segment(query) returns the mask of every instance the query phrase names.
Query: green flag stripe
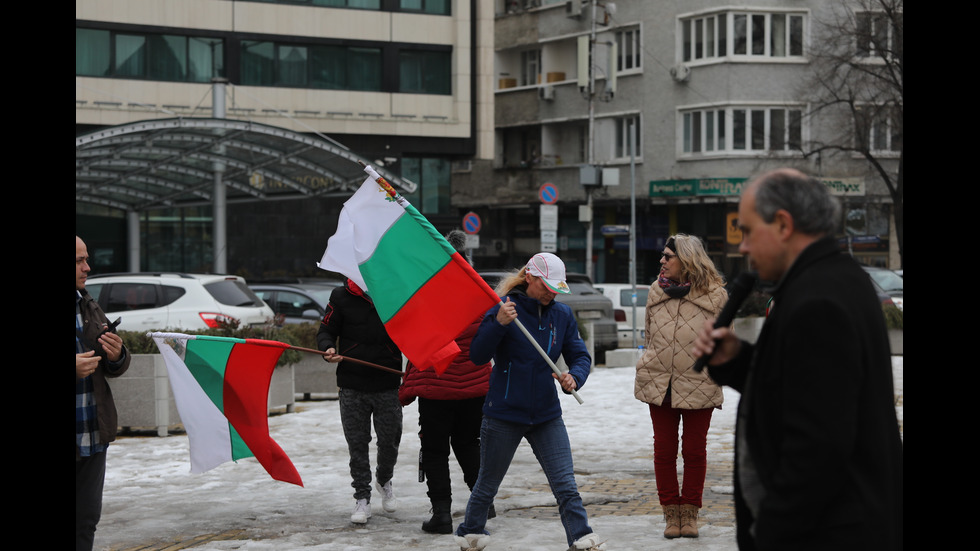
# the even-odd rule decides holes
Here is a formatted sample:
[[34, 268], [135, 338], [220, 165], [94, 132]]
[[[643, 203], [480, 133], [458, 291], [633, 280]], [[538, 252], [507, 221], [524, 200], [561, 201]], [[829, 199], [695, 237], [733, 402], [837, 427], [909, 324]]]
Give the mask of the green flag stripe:
[[[240, 339], [203, 336], [199, 336], [195, 339], [187, 341], [187, 349], [185, 357], [185, 364], [206, 394], [219, 410], [224, 414], [224, 380], [228, 359], [235, 344], [244, 340]], [[231, 457], [235, 460], [254, 456], [233, 426], [229, 422]], [[199, 340], [212, 342], [207, 345], [198, 345], [194, 343]]]
[[452, 256], [456, 251], [448, 242], [428, 221], [416, 208], [406, 201], [404, 207], [408, 215], [412, 217], [429, 236], [441, 246], [448, 256]]
[[223, 387], [225, 370], [228, 357], [235, 343], [233, 342], [213, 341], [207, 345], [197, 345], [195, 340], [187, 341], [187, 351], [185, 361], [186, 365], [207, 395], [223, 414]]
[[407, 212], [392, 225], [381, 240], [372, 256], [365, 262], [360, 265], [361, 274], [369, 288], [369, 292], [374, 302], [382, 321], [386, 323], [432, 276], [440, 271], [450, 260], [450, 256], [439, 242], [433, 239], [424, 227]]

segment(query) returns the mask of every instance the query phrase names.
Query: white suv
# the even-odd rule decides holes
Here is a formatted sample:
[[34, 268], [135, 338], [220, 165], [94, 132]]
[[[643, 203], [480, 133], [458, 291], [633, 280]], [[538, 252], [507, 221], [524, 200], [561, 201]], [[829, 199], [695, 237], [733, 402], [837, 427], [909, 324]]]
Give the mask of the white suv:
[[121, 274], [89, 275], [85, 288], [111, 320], [122, 318], [118, 329], [128, 331], [177, 330], [197, 330], [219, 327], [229, 324], [245, 327], [271, 323], [274, 314], [270, 307], [251, 291], [243, 278], [231, 275], [213, 275], [170, 273], [129, 273]]

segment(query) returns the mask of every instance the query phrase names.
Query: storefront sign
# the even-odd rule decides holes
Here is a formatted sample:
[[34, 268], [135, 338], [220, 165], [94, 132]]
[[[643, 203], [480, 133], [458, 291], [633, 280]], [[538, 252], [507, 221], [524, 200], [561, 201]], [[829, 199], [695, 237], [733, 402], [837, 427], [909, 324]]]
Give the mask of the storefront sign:
[[[650, 181], [649, 197], [691, 197], [702, 196], [735, 197], [740, 196], [748, 180], [744, 178], [705, 178], [701, 179], [661, 180]], [[865, 181], [861, 178], [817, 178], [825, 184], [834, 196], [864, 196], [866, 192]]]
[[677, 197], [702, 196], [739, 196], [746, 181], [746, 178], [708, 178], [704, 179], [668, 180], [650, 181], [650, 197], [666, 196]]

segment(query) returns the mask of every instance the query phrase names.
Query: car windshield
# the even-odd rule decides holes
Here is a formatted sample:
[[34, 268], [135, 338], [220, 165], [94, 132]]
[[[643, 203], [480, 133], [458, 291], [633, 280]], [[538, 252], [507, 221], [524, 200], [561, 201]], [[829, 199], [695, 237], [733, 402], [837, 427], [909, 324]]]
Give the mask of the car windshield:
[[875, 270], [870, 271], [870, 275], [875, 282], [886, 292], [890, 292], [903, 291], [903, 277], [889, 270]]
[[309, 294], [312, 295], [318, 304], [325, 307], [328, 303], [332, 292], [335, 287], [330, 287], [324, 286], [324, 289], [308, 289]]
[[[633, 289], [631, 288], [620, 290], [620, 305], [625, 307], [626, 306], [633, 306]], [[637, 305], [641, 306], [641, 307], [645, 305], [646, 298], [649, 288], [644, 286], [645, 287], [638, 286], [636, 290], [636, 299]]]
[[600, 294], [593, 286], [586, 282], [580, 282], [568, 281], [569, 289], [570, 287], [571, 294], [581, 295], [596, 294]]
[[237, 280], [223, 280], [206, 284], [205, 288], [219, 303], [231, 306], [240, 306], [244, 307], [251, 306], [264, 306], [263, 301], [250, 289], [243, 283]]

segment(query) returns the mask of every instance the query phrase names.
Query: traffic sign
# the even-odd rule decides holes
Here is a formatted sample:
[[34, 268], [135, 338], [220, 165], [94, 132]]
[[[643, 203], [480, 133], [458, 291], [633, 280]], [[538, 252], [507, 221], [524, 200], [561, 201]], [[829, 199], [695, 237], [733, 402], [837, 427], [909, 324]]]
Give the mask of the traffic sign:
[[558, 199], [558, 191], [556, 186], [551, 183], [543, 183], [539, 189], [539, 199], [545, 204], [555, 204]]
[[462, 223], [464, 232], [474, 235], [480, 231], [481, 227], [481, 221], [479, 215], [472, 211], [464, 215]]

